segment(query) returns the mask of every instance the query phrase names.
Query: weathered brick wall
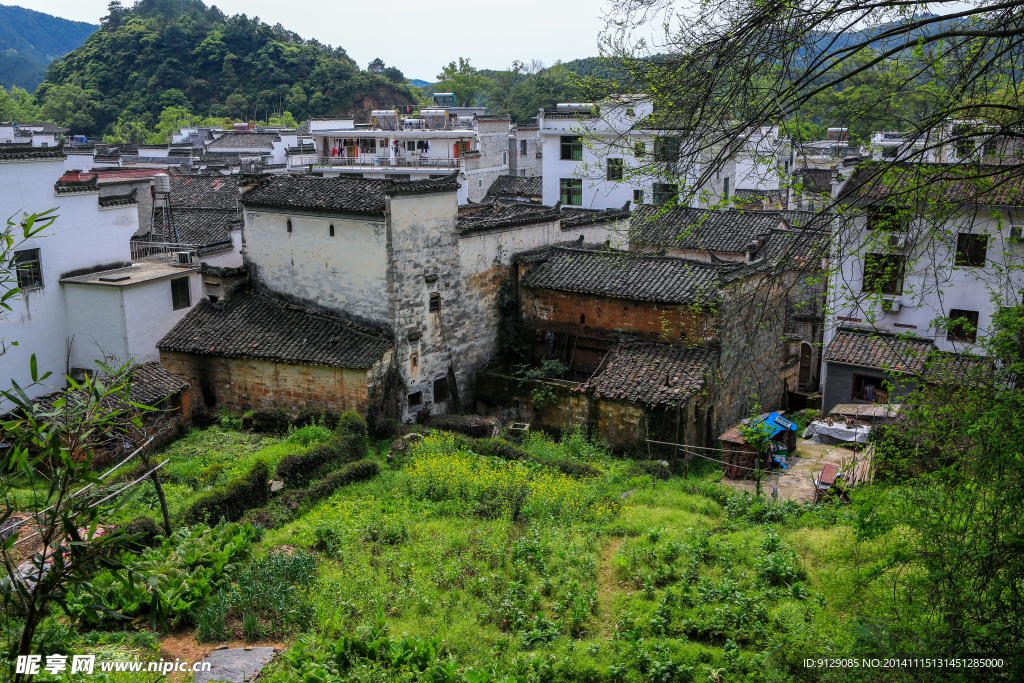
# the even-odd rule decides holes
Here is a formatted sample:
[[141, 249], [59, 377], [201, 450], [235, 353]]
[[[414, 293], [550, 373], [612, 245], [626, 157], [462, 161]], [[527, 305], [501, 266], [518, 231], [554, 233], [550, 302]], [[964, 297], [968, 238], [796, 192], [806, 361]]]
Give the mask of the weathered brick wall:
[[526, 328], [575, 334], [587, 334], [624, 336], [622, 332], [630, 332], [640, 339], [673, 343], [702, 332], [704, 324], [704, 315], [681, 305], [660, 304], [544, 289], [521, 287], [521, 310]]
[[229, 358], [168, 351], [160, 351], [160, 361], [166, 369], [186, 379], [190, 384], [186, 405], [196, 414], [218, 410], [223, 407], [233, 411], [241, 411], [253, 408], [281, 408], [296, 409], [304, 407], [321, 406], [340, 411], [354, 409], [365, 415], [368, 406], [367, 393], [367, 371], [316, 366], [296, 365], [244, 358]]

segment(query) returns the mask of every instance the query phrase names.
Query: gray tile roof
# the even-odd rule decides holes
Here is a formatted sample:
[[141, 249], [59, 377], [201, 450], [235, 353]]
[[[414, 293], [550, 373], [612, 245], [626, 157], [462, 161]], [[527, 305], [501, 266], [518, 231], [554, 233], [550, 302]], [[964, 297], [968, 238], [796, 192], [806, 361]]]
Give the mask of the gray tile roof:
[[48, 147], [34, 147], [27, 145], [5, 143], [0, 145], [0, 161], [30, 160], [37, 159], [62, 159], [66, 157], [62, 146]]
[[563, 229], [608, 222], [623, 219], [628, 219], [632, 216], [628, 206], [618, 209], [608, 209], [600, 210], [596, 209], [562, 208], [562, 225]]
[[612, 352], [602, 370], [582, 384], [577, 391], [591, 391], [595, 396], [651, 405], [675, 405], [686, 402], [704, 386], [715, 362], [716, 352], [707, 346], [673, 346], [655, 343], [630, 342]]
[[[230, 241], [230, 230], [234, 227], [238, 226], [241, 220], [237, 213], [233, 210], [195, 209], [173, 210], [173, 222], [178, 234], [178, 239], [184, 244], [209, 246]], [[158, 212], [154, 215], [153, 232], [159, 234], [164, 234], [164, 212]]]
[[536, 176], [523, 177], [519, 176], [498, 176], [491, 185], [487, 193], [488, 197], [542, 197], [542, 177]]
[[793, 181], [794, 189], [798, 191], [808, 192], [818, 194], [831, 193], [831, 180], [837, 177], [837, 171], [825, 168], [815, 169], [804, 169], [796, 170], [793, 174]]
[[991, 358], [969, 354], [962, 354], [947, 352], [935, 352], [929, 357], [924, 377], [927, 382], [935, 384], [963, 387], [969, 384], [980, 384], [994, 379], [994, 364]]
[[272, 176], [242, 194], [242, 203], [246, 206], [257, 206], [279, 208], [292, 208], [312, 210], [328, 210], [379, 215], [383, 215], [385, 207], [384, 191], [385, 181], [376, 179], [338, 178], [325, 178], [310, 176]]
[[279, 301], [259, 292], [250, 290], [235, 294], [225, 302], [215, 304], [203, 299], [157, 343], [157, 349], [204, 355], [253, 358], [294, 364], [361, 369], [370, 368], [394, 344], [387, 336], [345, 320]]
[[171, 179], [171, 205], [173, 209], [207, 209], [236, 210], [239, 205], [240, 195], [236, 180], [228, 176], [215, 175], [211, 176], [197, 175], [172, 175]]
[[521, 286], [556, 290], [643, 301], [652, 301], [679, 304], [718, 300], [718, 267], [709, 263], [678, 258], [645, 256], [639, 253], [608, 250], [596, 251], [562, 248], [551, 249], [545, 262], [526, 273], [521, 282]]
[[683, 249], [735, 253], [744, 253], [748, 244], [758, 235], [767, 234], [780, 225], [782, 220], [778, 213], [769, 211], [709, 210], [685, 208], [671, 208], [647, 205], [641, 205], [632, 212], [630, 224], [630, 246], [660, 249]]
[[772, 231], [756, 255], [756, 259], [766, 258], [771, 265], [794, 271], [819, 270], [822, 259], [829, 256], [830, 238], [829, 233], [812, 230], [793, 230], [777, 229]]
[[229, 132], [210, 143], [206, 148], [214, 150], [228, 148], [237, 148], [272, 149], [275, 142], [281, 142], [281, 137], [277, 133]]
[[824, 358], [825, 362], [836, 362], [878, 368], [895, 372], [918, 373], [924, 369], [926, 360], [935, 347], [930, 340], [914, 338], [902, 338], [889, 334], [847, 329], [840, 329], [825, 351]]
[[138, 204], [137, 196], [138, 188], [134, 188], [129, 192], [124, 194], [101, 196], [98, 198], [98, 202], [101, 207], [130, 206]]
[[[157, 360], [145, 363], [137, 364], [126, 368], [125, 374], [112, 381], [118, 382], [123, 381], [129, 385], [127, 396], [128, 401], [148, 406], [154, 406], [167, 397], [188, 388], [188, 382], [166, 369]], [[64, 412], [54, 405], [58, 399], [63, 399], [67, 402], [84, 402], [89, 399], [82, 390], [75, 391], [64, 390], [41, 396], [33, 402], [41, 412]], [[104, 400], [108, 410], [135, 410], [130, 406], [111, 396]], [[61, 423], [61, 417], [57, 416], [55, 420]]]
[[57, 194], [66, 194], [82, 192], [91, 192], [99, 190], [98, 181], [98, 174], [93, 174], [92, 176], [81, 180], [59, 180], [54, 184], [54, 189]]
[[511, 202], [513, 203], [490, 203], [465, 205], [460, 207], [458, 213], [458, 227], [461, 234], [488, 229], [546, 222], [558, 221], [561, 215], [557, 208], [530, 203]]

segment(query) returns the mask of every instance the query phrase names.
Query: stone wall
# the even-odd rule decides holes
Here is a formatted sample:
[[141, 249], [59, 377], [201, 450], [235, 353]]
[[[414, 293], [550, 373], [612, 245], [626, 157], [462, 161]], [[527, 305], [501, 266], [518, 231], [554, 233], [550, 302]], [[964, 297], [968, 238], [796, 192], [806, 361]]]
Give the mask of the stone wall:
[[264, 408], [281, 408], [296, 409], [309, 406], [323, 406], [339, 411], [354, 409], [365, 415], [368, 407], [368, 371], [316, 366], [295, 365], [247, 358], [230, 358], [169, 351], [160, 351], [160, 359], [164, 368], [186, 379], [191, 384], [183, 404], [195, 414], [210, 412], [225, 408], [233, 412]]

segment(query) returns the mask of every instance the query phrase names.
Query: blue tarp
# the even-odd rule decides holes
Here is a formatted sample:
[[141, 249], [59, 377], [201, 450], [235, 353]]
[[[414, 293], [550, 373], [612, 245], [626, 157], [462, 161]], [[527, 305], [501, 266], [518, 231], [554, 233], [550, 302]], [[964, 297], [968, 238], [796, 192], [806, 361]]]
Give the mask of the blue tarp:
[[[773, 412], [764, 418], [764, 422], [768, 427], [770, 431], [770, 436], [773, 437], [782, 431], [796, 431], [796, 425], [782, 416], [777, 412]], [[761, 424], [759, 422], [754, 424]]]

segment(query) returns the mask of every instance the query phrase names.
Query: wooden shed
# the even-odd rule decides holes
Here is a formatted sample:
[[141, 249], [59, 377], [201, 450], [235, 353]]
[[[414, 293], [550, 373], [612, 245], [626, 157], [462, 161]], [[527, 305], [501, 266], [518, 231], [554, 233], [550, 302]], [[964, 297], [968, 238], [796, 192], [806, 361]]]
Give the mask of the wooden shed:
[[[754, 469], [758, 454], [756, 449], [746, 441], [740, 432], [740, 424], [733, 427], [719, 437], [722, 459], [726, 476], [733, 478], [742, 478]], [[796, 425], [782, 417], [783, 411], [761, 414], [756, 423], [765, 422], [769, 425], [775, 443], [784, 443], [787, 452], [793, 451], [796, 446]], [[759, 464], [762, 469], [767, 469], [771, 463], [767, 458]]]

